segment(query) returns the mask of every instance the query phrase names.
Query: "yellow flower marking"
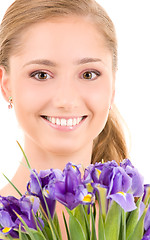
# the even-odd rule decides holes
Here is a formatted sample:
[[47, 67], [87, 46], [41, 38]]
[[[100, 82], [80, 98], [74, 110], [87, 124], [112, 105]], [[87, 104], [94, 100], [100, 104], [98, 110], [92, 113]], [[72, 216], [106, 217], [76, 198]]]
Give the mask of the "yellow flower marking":
[[97, 177], [99, 178], [99, 177], [101, 173], [102, 172], [98, 169], [96, 169], [97, 173]]
[[46, 189], [47, 194], [50, 194], [49, 190]]
[[72, 165], [72, 167], [75, 171], [76, 170], [76, 166]]
[[30, 196], [30, 200], [32, 204], [34, 204], [34, 200], [35, 200], [33, 196]]
[[12, 229], [10, 227], [6, 227], [2, 230], [3, 233], [7, 233]]
[[86, 202], [91, 202], [92, 200], [92, 195], [90, 194], [86, 194], [88, 195], [84, 196], [83, 201]]
[[118, 192], [118, 194], [123, 195], [123, 197], [126, 197], [126, 193], [122, 192]]
[[49, 189], [45, 189], [44, 188], [43, 193], [47, 198], [50, 193], [48, 190]]

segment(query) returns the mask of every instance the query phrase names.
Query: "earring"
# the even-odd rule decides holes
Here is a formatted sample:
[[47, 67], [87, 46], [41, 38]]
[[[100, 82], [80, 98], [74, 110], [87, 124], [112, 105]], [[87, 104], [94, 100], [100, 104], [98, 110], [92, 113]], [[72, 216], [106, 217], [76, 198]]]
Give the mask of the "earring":
[[9, 102], [8, 109], [12, 109], [13, 105], [12, 104], [12, 97], [10, 95], [9, 100]]

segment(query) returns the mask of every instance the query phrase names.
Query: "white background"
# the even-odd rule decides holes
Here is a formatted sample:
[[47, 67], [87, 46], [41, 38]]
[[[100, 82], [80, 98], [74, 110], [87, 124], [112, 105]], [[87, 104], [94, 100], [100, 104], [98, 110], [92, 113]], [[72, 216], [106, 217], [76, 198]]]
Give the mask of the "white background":
[[[130, 158], [134, 166], [139, 169], [145, 180], [145, 183], [150, 183], [150, 151], [149, 153], [150, 145], [149, 137], [150, 135], [150, 83], [149, 85], [150, 79], [150, 0], [97, 0], [104, 7], [115, 24], [118, 38], [119, 48], [119, 66], [116, 83], [116, 95], [115, 102], [127, 124], [130, 131], [131, 139], [130, 154]], [[23, 139], [13, 111], [14, 110], [9, 111], [6, 103], [0, 93], [0, 188], [7, 182], [2, 175], [3, 172], [11, 179], [16, 170], [17, 167], [22, 156], [21, 152], [16, 142], [17, 139], [23, 146]], [[14, 1], [10, 0], [0, 1], [0, 22], [6, 9]]]

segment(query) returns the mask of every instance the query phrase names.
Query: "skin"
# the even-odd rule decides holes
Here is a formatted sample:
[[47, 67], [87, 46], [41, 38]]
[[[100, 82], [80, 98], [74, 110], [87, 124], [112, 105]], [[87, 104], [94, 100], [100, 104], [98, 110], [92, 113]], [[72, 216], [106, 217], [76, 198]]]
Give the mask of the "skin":
[[[110, 107], [113, 102], [115, 90], [115, 74], [112, 69], [112, 54], [105, 45], [105, 40], [102, 35], [97, 30], [94, 24], [87, 19], [73, 16], [72, 17], [57, 19], [38, 23], [31, 26], [22, 33], [20, 41], [21, 45], [21, 50], [15, 54], [11, 55], [9, 61], [10, 71], [6, 72], [2, 65], [0, 68], [0, 78], [3, 95], [7, 101], [11, 95], [14, 107], [18, 121], [24, 132], [24, 150], [30, 162], [32, 168], [41, 169], [56, 168], [63, 169], [66, 163], [70, 161], [76, 164], [82, 163], [85, 167], [90, 164], [93, 141], [98, 134], [102, 131], [106, 123]], [[77, 126], [68, 128], [58, 127], [54, 126], [42, 117], [43, 115], [65, 119], [86, 116], [82, 122]], [[21, 192], [25, 192], [26, 183], [29, 179], [29, 171], [21, 163], [12, 181], [19, 188]], [[6, 195], [10, 194], [17, 195], [10, 186], [6, 186], [0, 193]]]

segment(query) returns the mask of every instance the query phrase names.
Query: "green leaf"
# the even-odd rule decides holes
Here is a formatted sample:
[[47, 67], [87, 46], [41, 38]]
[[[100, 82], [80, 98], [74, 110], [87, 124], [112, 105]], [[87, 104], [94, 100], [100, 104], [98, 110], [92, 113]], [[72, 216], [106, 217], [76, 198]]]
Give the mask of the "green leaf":
[[82, 240], [86, 240], [86, 236], [85, 236], [84, 232], [80, 223], [76, 218], [77, 217], [75, 217], [71, 214], [70, 213], [69, 221], [69, 225], [71, 240], [78, 240], [76, 239]]
[[53, 240], [53, 236], [50, 228], [49, 227], [45, 227], [44, 230], [46, 233], [46, 239], [51, 240]]
[[35, 230], [31, 230], [32, 233], [34, 237], [34, 239], [39, 240], [46, 240], [46, 238], [39, 232]]
[[91, 226], [92, 224], [91, 235], [90, 240], [97, 240], [96, 233], [95, 222], [93, 213], [92, 208], [91, 206], [90, 216], [91, 214]]
[[4, 173], [3, 175], [6, 179], [12, 186], [18, 193], [21, 197], [23, 195], [21, 193], [11, 181], [11, 180], [8, 179], [5, 175]]
[[98, 228], [98, 239], [101, 240], [106, 240], [105, 233], [104, 225], [103, 218], [101, 213], [100, 206], [99, 207], [99, 213]]
[[127, 239], [130, 240], [141, 240], [143, 236], [144, 228], [144, 219], [146, 214], [146, 210], [148, 209], [145, 209], [143, 214], [139, 220], [135, 228], [133, 234]]
[[29, 240], [29, 236], [28, 238], [27, 234], [21, 232], [21, 223], [19, 226], [19, 239], [22, 240]]
[[60, 240], [62, 240], [61, 230], [60, 227], [57, 214], [55, 213], [57, 212], [55, 212], [53, 221], [58, 233], [59, 239]]
[[141, 198], [139, 199], [138, 200], [136, 204], [137, 208], [129, 214], [127, 221], [126, 230], [126, 236], [127, 240], [128, 240], [133, 233], [136, 225], [138, 221], [139, 216], [139, 212], [141, 200]]
[[46, 222], [47, 222], [50, 229], [52, 235], [52, 239], [55, 240], [59, 240], [59, 238], [58, 233], [54, 224], [51, 217], [47, 204], [46, 200], [44, 194], [43, 196], [44, 200], [48, 214], [48, 217], [45, 212], [42, 208], [41, 206], [42, 215], [43, 213], [43, 218], [45, 218]]
[[18, 141], [16, 141], [20, 148], [26, 161], [28, 168], [31, 169], [31, 167], [28, 160], [26, 155], [23, 149]]
[[122, 208], [114, 201], [113, 201], [107, 214], [105, 225], [105, 232], [106, 240], [118, 240], [119, 236], [120, 229], [121, 217]]
[[[106, 240], [105, 233], [104, 224], [105, 220], [105, 216], [102, 216], [102, 204], [103, 206], [101, 199], [102, 201], [101, 197], [101, 193], [102, 193], [106, 194], [104, 192], [100, 191], [99, 190], [99, 195], [97, 195], [97, 196], [99, 211], [98, 227], [98, 239], [101, 240]], [[106, 206], [104, 206], [104, 207], [106, 211]], [[105, 201], [106, 203], [106, 199], [105, 197]], [[103, 196], [102, 197], [103, 199]]]
[[86, 228], [86, 235], [87, 239], [90, 239], [90, 233], [91, 235], [90, 226], [90, 214], [88, 214], [88, 210], [89, 206], [87, 205], [83, 206], [82, 204], [81, 207], [82, 207], [84, 216]]
[[68, 239], [69, 240], [71, 240], [69, 232], [69, 230], [65, 216], [64, 211], [63, 213], [63, 217], [65, 225], [67, 235]]
[[81, 205], [79, 205], [73, 210], [72, 211], [73, 216], [76, 217], [76, 218], [79, 222], [81, 225], [83, 230], [86, 237], [87, 239], [89, 235], [89, 231], [88, 231], [89, 229], [87, 225], [88, 225], [87, 220], [88, 222], [85, 211], [83, 209], [83, 205], [79, 204]]
[[126, 213], [122, 208], [122, 215], [121, 224], [122, 222], [121, 226], [120, 231], [121, 229], [121, 238], [122, 240], [126, 240]]
[[107, 208], [107, 199], [106, 201], [107, 197], [107, 189], [106, 188], [98, 187], [99, 196], [97, 196], [101, 210], [101, 212], [104, 222], [106, 218]]

